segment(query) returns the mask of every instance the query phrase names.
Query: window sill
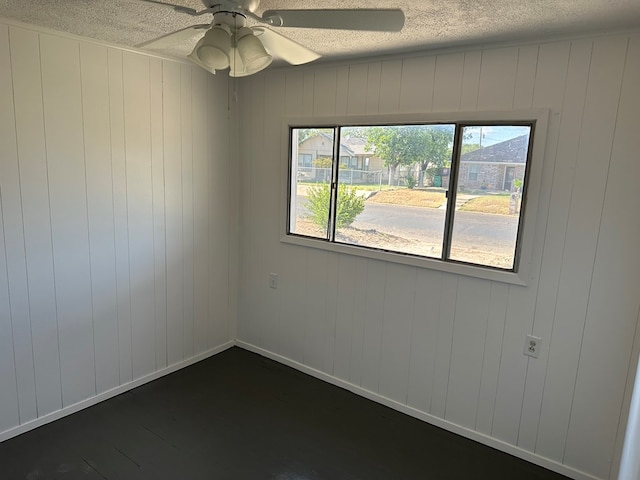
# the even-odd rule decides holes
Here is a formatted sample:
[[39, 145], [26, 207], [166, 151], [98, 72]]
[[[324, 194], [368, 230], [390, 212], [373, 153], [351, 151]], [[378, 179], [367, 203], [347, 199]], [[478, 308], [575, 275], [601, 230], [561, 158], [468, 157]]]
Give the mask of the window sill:
[[280, 239], [282, 243], [323, 250], [341, 254], [351, 255], [361, 257], [439, 271], [521, 286], [526, 286], [528, 278], [523, 272], [522, 264], [518, 273], [453, 262], [447, 262], [437, 259], [413, 256], [406, 254], [376, 250], [350, 245], [328, 242], [318, 239], [293, 235], [282, 235]]

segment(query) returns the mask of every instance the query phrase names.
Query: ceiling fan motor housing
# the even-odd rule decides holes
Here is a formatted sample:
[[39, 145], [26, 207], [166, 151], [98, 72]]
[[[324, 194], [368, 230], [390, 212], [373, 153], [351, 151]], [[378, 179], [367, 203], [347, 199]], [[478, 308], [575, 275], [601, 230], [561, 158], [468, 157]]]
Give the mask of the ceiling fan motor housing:
[[219, 7], [220, 10], [229, 10], [234, 11], [239, 10], [243, 10], [251, 12], [255, 12], [260, 4], [260, 0], [202, 0], [202, 2], [206, 8], [210, 8]]
[[220, 11], [213, 14], [213, 25], [226, 25], [233, 32], [237, 29], [245, 27], [247, 22], [246, 17], [242, 14], [237, 12], [225, 11]]

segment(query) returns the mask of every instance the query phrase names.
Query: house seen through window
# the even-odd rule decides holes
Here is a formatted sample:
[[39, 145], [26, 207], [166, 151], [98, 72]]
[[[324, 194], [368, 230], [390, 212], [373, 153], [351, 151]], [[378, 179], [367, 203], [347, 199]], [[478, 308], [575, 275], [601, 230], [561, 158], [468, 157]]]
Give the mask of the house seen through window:
[[508, 124], [442, 124], [310, 127], [290, 129], [290, 186], [287, 234], [371, 249], [517, 272], [520, 225], [526, 201], [527, 176], [534, 122], [512, 122]]

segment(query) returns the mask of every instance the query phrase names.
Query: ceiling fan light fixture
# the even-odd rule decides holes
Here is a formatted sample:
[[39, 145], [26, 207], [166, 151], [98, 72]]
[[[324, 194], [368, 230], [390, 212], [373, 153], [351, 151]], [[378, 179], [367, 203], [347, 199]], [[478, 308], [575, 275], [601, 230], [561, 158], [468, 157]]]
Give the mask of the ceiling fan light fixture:
[[230, 62], [229, 77], [242, 77], [251, 75], [245, 71], [244, 65], [238, 51], [237, 47], [232, 47], [230, 55]]
[[[238, 30], [236, 34], [236, 39], [237, 51], [243, 63], [245, 75], [250, 75], [261, 71], [272, 63], [273, 58], [265, 49], [263, 45], [250, 28], [244, 27]], [[236, 76], [241, 76], [239, 71]]]
[[230, 63], [231, 35], [230, 29], [227, 25], [222, 24], [214, 26], [206, 32], [202, 39], [197, 43], [192, 53], [189, 57], [197, 63], [210, 71], [221, 70], [228, 68]]

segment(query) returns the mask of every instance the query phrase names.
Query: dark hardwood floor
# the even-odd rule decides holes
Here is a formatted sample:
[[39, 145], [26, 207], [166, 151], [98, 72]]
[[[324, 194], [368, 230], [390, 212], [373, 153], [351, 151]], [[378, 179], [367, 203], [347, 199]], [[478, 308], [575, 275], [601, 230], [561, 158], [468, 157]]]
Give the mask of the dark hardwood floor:
[[206, 480], [272, 479], [276, 480], [359, 479], [526, 479], [547, 480], [567, 478], [412, 418], [237, 347], [209, 359], [109, 400], [0, 444], [0, 476], [1, 480], [28, 479], [159, 480], [163, 479]]

